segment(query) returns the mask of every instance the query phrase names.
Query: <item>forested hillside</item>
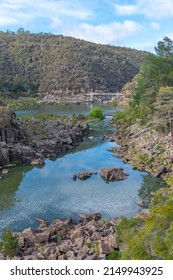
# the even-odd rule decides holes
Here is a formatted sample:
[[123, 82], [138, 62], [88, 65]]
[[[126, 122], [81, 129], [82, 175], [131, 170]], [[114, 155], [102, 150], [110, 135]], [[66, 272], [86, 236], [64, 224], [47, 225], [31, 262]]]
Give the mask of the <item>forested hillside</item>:
[[119, 112], [116, 116], [117, 121], [123, 123], [127, 125], [131, 125], [135, 123], [137, 118], [143, 124], [152, 123], [153, 128], [159, 131], [164, 132], [168, 132], [170, 126], [169, 113], [173, 113], [173, 41], [165, 36], [163, 41], [158, 42], [158, 45], [155, 49], [157, 55], [150, 54], [142, 64], [139, 74], [135, 80], [133, 91], [131, 95], [128, 109], [122, 112]]
[[12, 97], [23, 94], [28, 95], [38, 92], [45, 93], [61, 93], [65, 94], [72, 93], [83, 93], [92, 91], [99, 92], [115, 92], [121, 90], [124, 84], [133, 78], [133, 76], [139, 72], [140, 65], [148, 53], [128, 48], [117, 47], [97, 44], [69, 37], [65, 37], [61, 35], [55, 35], [43, 33], [37, 34], [33, 34], [20, 28], [16, 33], [10, 31], [6, 32], [0, 31], [0, 92], [8, 92], [15, 93]]

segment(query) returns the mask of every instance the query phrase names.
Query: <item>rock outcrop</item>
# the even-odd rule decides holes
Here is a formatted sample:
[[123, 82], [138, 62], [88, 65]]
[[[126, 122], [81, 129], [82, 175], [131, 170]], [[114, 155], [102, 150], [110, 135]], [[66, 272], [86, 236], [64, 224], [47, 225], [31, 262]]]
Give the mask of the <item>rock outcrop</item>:
[[99, 169], [99, 172], [102, 177], [107, 181], [114, 181], [123, 180], [127, 178], [128, 174], [123, 171], [123, 168], [119, 167], [117, 168], [103, 168]]
[[165, 133], [160, 133], [155, 130], [148, 127], [141, 126], [139, 122], [130, 127], [123, 127], [122, 125], [116, 124], [117, 131], [114, 137], [115, 141], [122, 147], [111, 150], [117, 154], [113, 155], [116, 157], [123, 157], [123, 161], [131, 164], [134, 168], [139, 170], [148, 172], [152, 174], [156, 177], [163, 179], [166, 182], [168, 178], [172, 178], [173, 174], [172, 162], [173, 162], [172, 150], [171, 133], [163, 134]]
[[89, 178], [94, 174], [95, 174], [96, 176], [97, 172], [88, 171], [84, 171], [82, 172], [77, 173], [79, 174], [74, 174], [72, 178], [74, 179], [72, 180], [76, 180], [77, 178], [81, 180], [85, 180]]
[[[37, 219], [40, 221], [40, 225], [37, 229], [27, 228], [21, 232], [13, 233], [16, 234], [20, 250], [19, 254], [12, 259], [29, 260], [46, 260], [44, 259], [53, 260], [93, 260], [106, 259], [106, 256], [116, 249], [117, 251], [117, 244], [114, 229], [117, 220], [106, 221], [100, 220], [101, 216], [98, 212], [92, 215], [82, 215], [82, 219], [78, 222], [74, 223], [70, 217], [65, 220], [53, 220], [49, 227], [43, 219]], [[1, 254], [1, 259], [6, 257]]]
[[26, 120], [18, 121], [14, 112], [5, 106], [0, 105], [0, 166], [5, 166], [11, 163], [31, 163], [34, 165], [39, 165], [44, 163], [43, 159], [47, 157], [55, 157], [58, 153], [70, 150], [78, 143], [83, 140], [84, 135], [88, 134], [89, 130], [89, 126], [78, 121], [67, 117], [54, 117], [50, 118], [45, 116], [38, 118], [32, 117]]

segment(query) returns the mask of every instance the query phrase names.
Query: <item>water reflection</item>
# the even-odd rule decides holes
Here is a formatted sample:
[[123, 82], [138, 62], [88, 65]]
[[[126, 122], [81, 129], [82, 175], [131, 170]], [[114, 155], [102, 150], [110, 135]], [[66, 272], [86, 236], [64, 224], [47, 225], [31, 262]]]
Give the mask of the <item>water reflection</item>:
[[144, 202], [146, 206], [148, 206], [151, 200], [152, 196], [152, 192], [156, 192], [159, 188], [167, 187], [167, 184], [165, 182], [161, 181], [157, 178], [150, 174], [146, 174], [148, 175], [142, 175], [143, 177], [143, 181], [140, 187], [139, 192], [139, 196]]
[[9, 174], [6, 175], [5, 174], [3, 179], [1, 179], [0, 184], [0, 211], [4, 210], [8, 208], [13, 207], [16, 202], [17, 202], [16, 193], [20, 184], [23, 179], [25, 175], [28, 171], [32, 170], [33, 167], [31, 166], [17, 166], [19, 167], [11, 168]]
[[[54, 161], [50, 160], [46, 160], [44, 167], [40, 169], [22, 165], [10, 170], [10, 172], [5, 179], [0, 181], [0, 233], [8, 226], [13, 230], [21, 230], [29, 226], [37, 226], [35, 218], [40, 217], [44, 218], [49, 221], [58, 218], [63, 219], [70, 216], [76, 219], [81, 212], [88, 214], [96, 212], [101, 212], [103, 220], [118, 217], [122, 215], [129, 217], [133, 216], [140, 208], [135, 204], [139, 200], [138, 191], [142, 200], [149, 204], [150, 193], [164, 184], [157, 179], [145, 173], [134, 171], [129, 164], [124, 164], [120, 158], [115, 158], [108, 150], [116, 146], [116, 143], [109, 142], [103, 134], [109, 135], [114, 132], [114, 128], [110, 127], [106, 119], [105, 121], [92, 124], [89, 136], [73, 150], [69, 154], [65, 153], [58, 156]], [[81, 182], [80, 180], [72, 181], [72, 175], [83, 171], [96, 171], [104, 167], [123, 167], [125, 172], [129, 174], [126, 180], [106, 184], [99, 174], [91, 176], [88, 180]], [[103, 140], [99, 139], [103, 136]]]
[[[29, 109], [19, 110], [16, 112], [18, 118], [19, 117], [26, 115], [32, 115], [46, 113], [50, 114], [49, 113], [57, 115], [64, 115], [71, 116], [74, 114], [82, 114], [87, 115], [91, 110], [96, 105], [92, 104], [85, 105], [81, 104], [80, 105], [74, 104], [68, 105], [57, 104], [53, 105], [41, 105], [38, 107], [33, 109]], [[106, 113], [111, 114], [115, 112], [118, 108], [117, 109], [114, 107], [108, 106], [101, 104], [100, 104], [96, 106], [98, 106], [104, 109]]]

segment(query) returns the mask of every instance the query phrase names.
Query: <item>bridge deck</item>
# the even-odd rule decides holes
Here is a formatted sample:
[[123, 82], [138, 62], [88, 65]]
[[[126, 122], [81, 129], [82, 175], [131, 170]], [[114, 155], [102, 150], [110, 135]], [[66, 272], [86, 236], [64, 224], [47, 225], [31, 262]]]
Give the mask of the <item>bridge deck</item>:
[[117, 92], [115, 93], [105, 93], [99, 92], [101, 93], [95, 92], [90, 92], [92, 93], [87, 93], [84, 95], [89, 96], [119, 96], [124, 94], [122, 94]]

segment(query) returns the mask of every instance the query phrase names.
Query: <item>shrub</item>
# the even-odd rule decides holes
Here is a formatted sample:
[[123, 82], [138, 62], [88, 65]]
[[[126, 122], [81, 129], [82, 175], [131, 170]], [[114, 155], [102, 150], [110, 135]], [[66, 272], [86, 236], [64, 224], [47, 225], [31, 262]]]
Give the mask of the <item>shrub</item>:
[[108, 260], [116, 260], [120, 259], [120, 252], [118, 250], [114, 250], [105, 258]]
[[103, 120], [105, 118], [104, 111], [103, 109], [99, 107], [96, 107], [92, 109], [89, 114], [89, 118], [90, 117], [100, 120]]
[[132, 218], [133, 219], [128, 220], [124, 217], [121, 222], [116, 226], [117, 240], [120, 250], [120, 259], [141, 260], [149, 260], [153, 259], [172, 260], [173, 258], [173, 245], [172, 241], [173, 231], [173, 190], [168, 189], [166, 195], [165, 190], [161, 189], [155, 193], [155, 194], [149, 208], [150, 212], [149, 216], [145, 220]]
[[0, 243], [0, 251], [6, 255], [7, 256], [11, 258], [16, 255], [19, 251], [19, 247], [17, 239], [17, 237], [13, 235], [10, 229], [8, 228], [6, 228], [3, 233], [2, 236], [2, 241]]

